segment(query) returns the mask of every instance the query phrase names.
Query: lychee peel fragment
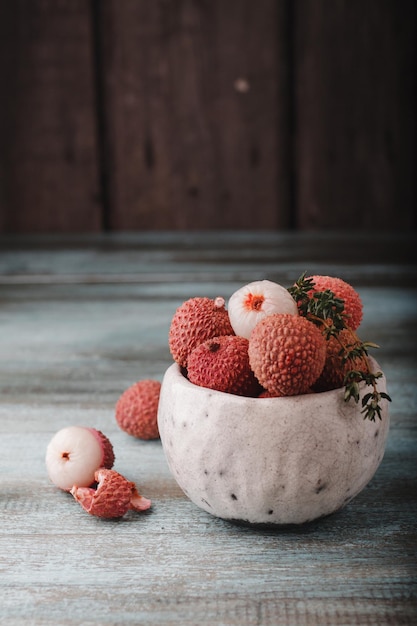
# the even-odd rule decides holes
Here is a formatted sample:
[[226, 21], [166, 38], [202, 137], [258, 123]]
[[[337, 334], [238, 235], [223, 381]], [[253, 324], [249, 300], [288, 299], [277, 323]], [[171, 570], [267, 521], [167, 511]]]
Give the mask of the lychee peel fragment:
[[97, 483], [97, 488], [73, 486], [70, 492], [85, 511], [92, 515], [103, 518], [116, 518], [121, 517], [126, 514], [128, 510], [144, 511], [151, 507], [151, 501], [141, 496], [137, 490], [136, 485], [114, 470], [109, 470], [101, 467], [95, 474], [95, 480]]
[[98, 441], [102, 447], [103, 455], [101, 466], [110, 470], [113, 466], [115, 461], [115, 456], [113, 447], [110, 441], [106, 435], [99, 430], [94, 428], [87, 428], [94, 436]]
[[133, 485], [130, 503], [130, 509], [134, 510], [139, 512], [147, 510], [151, 507], [151, 501], [140, 494], [137, 489], [133, 482], [132, 485]]

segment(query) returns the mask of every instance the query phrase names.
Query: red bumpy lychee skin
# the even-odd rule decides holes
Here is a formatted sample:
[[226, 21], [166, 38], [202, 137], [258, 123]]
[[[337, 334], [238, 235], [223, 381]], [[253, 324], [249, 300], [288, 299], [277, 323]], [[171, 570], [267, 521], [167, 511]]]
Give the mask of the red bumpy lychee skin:
[[229, 335], [212, 338], [201, 344], [192, 351], [188, 359], [188, 378], [193, 384], [220, 391], [245, 396], [257, 396], [261, 388], [249, 364], [248, 347], [249, 341], [245, 338], [234, 335]]
[[74, 485], [70, 492], [83, 508], [87, 512], [92, 515], [103, 518], [114, 518], [121, 517], [126, 514], [128, 510], [132, 509], [138, 511], [147, 510], [151, 505], [151, 501], [145, 498], [138, 493], [135, 483], [129, 481], [123, 476], [116, 471], [101, 468], [95, 472], [95, 479], [98, 484], [97, 489], [85, 487], [78, 487]]
[[326, 341], [318, 328], [311, 322], [305, 318], [287, 314], [274, 314], [263, 319], [255, 327], [250, 337], [248, 352], [251, 367], [262, 386], [271, 393], [278, 395], [289, 396], [307, 393], [322, 371], [325, 362], [326, 352]]
[[172, 357], [181, 367], [186, 368], [189, 354], [199, 345], [210, 338], [225, 335], [231, 335], [235, 334], [230, 322], [224, 299], [220, 297], [213, 299], [205, 297], [194, 297], [184, 302], [176, 311], [172, 319], [169, 332], [169, 346]]
[[349, 349], [356, 345], [360, 345], [359, 339], [355, 337], [349, 329], [345, 329], [339, 332], [338, 337], [331, 337], [326, 343], [326, 359], [324, 367], [319, 377], [313, 386], [315, 392], [321, 392], [340, 388], [343, 386], [345, 375], [352, 370], [358, 370], [360, 371], [364, 369], [364, 363], [363, 358], [359, 357], [352, 360], [350, 359], [343, 362], [343, 354], [340, 354], [344, 346]]
[[320, 292], [329, 290], [333, 292], [336, 297], [344, 300], [344, 311], [347, 316], [346, 323], [352, 330], [356, 330], [360, 325], [363, 315], [363, 305], [360, 297], [358, 293], [351, 285], [340, 278], [322, 275], [315, 275], [308, 277], [314, 281], [314, 289], [309, 294], [311, 298], [314, 292]]
[[115, 456], [113, 447], [109, 439], [101, 431], [94, 428], [87, 428], [96, 438], [102, 446], [103, 450], [103, 458], [101, 464], [101, 466], [107, 469], [111, 469], [113, 467], [115, 460]]
[[161, 384], [158, 380], [146, 379], [137, 382], [124, 391], [116, 403], [115, 414], [116, 421], [121, 429], [134, 437], [146, 440], [156, 439], [159, 438], [159, 433], [157, 421], [157, 416]]

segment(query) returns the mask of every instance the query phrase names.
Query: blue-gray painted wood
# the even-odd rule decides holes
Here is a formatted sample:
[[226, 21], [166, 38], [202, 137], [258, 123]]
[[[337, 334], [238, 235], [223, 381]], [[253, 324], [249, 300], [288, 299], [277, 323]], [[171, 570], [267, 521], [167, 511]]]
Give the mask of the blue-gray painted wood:
[[[97, 624], [214, 625], [411, 625], [417, 623], [416, 442], [417, 368], [415, 355], [417, 328], [416, 268], [412, 259], [416, 241], [413, 235], [350, 238], [338, 233], [313, 235], [228, 233], [147, 234], [64, 238], [0, 238], [0, 624]], [[360, 335], [381, 345], [376, 356], [386, 375], [391, 396], [391, 429], [384, 460], [370, 484], [341, 512], [295, 530], [257, 529], [234, 525], [210, 516], [188, 501], [169, 474], [159, 441], [138, 441], [119, 430], [114, 418], [114, 404], [127, 386], [144, 377], [161, 378], [171, 361], [167, 340], [170, 319], [180, 302], [195, 295], [227, 296], [244, 283], [257, 278], [271, 278], [287, 286], [304, 270], [342, 276], [359, 289], [366, 310]], [[87, 515], [69, 495], [58, 491], [47, 479], [44, 459], [47, 443], [57, 430], [69, 424], [86, 424], [100, 429], [112, 439], [116, 455], [115, 469], [128, 476], [153, 503], [150, 513], [130, 513], [119, 521], [104, 521]]]

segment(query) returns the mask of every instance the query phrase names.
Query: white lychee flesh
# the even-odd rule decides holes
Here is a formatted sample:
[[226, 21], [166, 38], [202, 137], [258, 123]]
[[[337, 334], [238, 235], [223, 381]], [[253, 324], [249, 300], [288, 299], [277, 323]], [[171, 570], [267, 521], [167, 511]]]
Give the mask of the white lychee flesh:
[[242, 287], [233, 293], [228, 302], [228, 310], [230, 322], [235, 333], [248, 339], [254, 327], [260, 320], [269, 315], [277, 313], [286, 313], [294, 315], [298, 315], [298, 309], [295, 301], [286, 288], [274, 282], [267, 280], [261, 280], [252, 282]]
[[103, 444], [90, 428], [82, 426], [69, 426], [58, 431], [52, 438], [47, 447], [45, 462], [50, 480], [58, 487], [68, 492], [74, 484], [83, 487], [89, 487], [94, 481], [95, 471], [102, 465], [104, 456]]

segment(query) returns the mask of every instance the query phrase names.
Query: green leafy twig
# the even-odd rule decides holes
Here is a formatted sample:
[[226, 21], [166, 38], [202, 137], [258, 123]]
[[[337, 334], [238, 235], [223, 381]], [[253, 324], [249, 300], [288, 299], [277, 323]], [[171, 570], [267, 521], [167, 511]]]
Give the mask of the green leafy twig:
[[[369, 342], [361, 342], [357, 336], [348, 325], [349, 318], [345, 312], [343, 299], [337, 298], [333, 292], [329, 289], [319, 292], [314, 290], [314, 280], [306, 277], [306, 272], [288, 290], [297, 303], [300, 313], [318, 326], [327, 341], [333, 336], [339, 341], [341, 348], [339, 354], [344, 364], [350, 361], [353, 368], [346, 373], [343, 383], [345, 388], [344, 399], [347, 403], [352, 398], [357, 404], [360, 400], [359, 385], [362, 381], [373, 390], [364, 395], [361, 402], [364, 419], [375, 421], [376, 416], [381, 419], [381, 408], [380, 403], [382, 399], [392, 401], [387, 393], [378, 391], [377, 380], [382, 377], [382, 372], [371, 372], [367, 357], [369, 348], [379, 348], [376, 344]], [[351, 336], [351, 343], [343, 342], [340, 337], [340, 332], [346, 328]], [[359, 359], [363, 364], [363, 369], [357, 369], [357, 363]]]

